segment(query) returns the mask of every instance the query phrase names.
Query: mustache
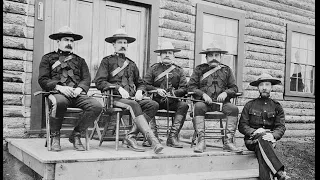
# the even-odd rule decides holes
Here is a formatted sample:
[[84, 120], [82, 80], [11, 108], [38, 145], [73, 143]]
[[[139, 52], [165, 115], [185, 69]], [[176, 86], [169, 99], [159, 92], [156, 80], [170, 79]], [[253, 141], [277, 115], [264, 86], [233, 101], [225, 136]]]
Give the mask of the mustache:
[[126, 48], [125, 47], [121, 47], [120, 50], [126, 50]]
[[71, 45], [67, 45], [66, 47], [65, 45], [65, 48], [70, 49], [72, 50], [72, 46]]

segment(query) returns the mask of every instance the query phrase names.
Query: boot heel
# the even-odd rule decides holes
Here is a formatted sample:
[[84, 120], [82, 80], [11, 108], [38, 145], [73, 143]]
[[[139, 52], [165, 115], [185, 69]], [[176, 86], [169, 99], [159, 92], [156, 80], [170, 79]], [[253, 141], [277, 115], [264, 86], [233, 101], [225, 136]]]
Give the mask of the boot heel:
[[157, 144], [159, 145], [155, 145], [154, 149], [154, 153], [157, 154], [161, 152], [164, 148], [161, 144]]

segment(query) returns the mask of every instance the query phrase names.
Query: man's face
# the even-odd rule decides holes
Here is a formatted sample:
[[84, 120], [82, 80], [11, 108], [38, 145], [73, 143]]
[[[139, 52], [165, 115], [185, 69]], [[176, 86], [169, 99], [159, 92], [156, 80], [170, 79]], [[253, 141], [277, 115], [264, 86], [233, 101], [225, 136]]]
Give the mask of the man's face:
[[63, 51], [71, 52], [73, 48], [73, 46], [74, 38], [70, 37], [64, 37], [59, 40], [57, 40], [58, 46], [59, 49]]
[[271, 82], [261, 82], [258, 87], [261, 98], [262, 97], [268, 98], [270, 95], [270, 91], [271, 93], [272, 86]]
[[221, 54], [217, 52], [211, 52], [207, 54], [206, 53], [206, 57], [207, 63], [211, 63], [212, 60], [217, 60], [215, 61], [221, 62]]
[[128, 46], [127, 41], [126, 39], [117, 39], [113, 44], [114, 48], [116, 53], [122, 54], [126, 54]]
[[161, 62], [168, 63], [174, 60], [174, 55], [173, 51], [163, 51], [160, 53], [161, 61], [163, 61]]

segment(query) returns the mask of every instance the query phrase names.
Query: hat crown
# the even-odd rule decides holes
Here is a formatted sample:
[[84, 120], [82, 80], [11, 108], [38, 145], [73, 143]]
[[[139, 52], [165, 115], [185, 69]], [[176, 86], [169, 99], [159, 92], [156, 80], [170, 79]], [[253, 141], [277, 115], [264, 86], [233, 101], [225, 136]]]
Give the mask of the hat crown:
[[175, 49], [172, 43], [168, 41], [164, 41], [166, 42], [163, 42], [160, 46], [159, 50], [174, 49]]
[[119, 28], [121, 29], [117, 29], [115, 33], [113, 35], [114, 37], [121, 36], [128, 36], [128, 34], [126, 32], [123, 28]]
[[269, 79], [273, 79], [273, 78], [270, 74], [264, 73], [262, 73], [258, 78], [257, 80], [262, 80]]
[[68, 26], [65, 26], [61, 27], [58, 31], [58, 33], [72, 34], [74, 34], [74, 31]]

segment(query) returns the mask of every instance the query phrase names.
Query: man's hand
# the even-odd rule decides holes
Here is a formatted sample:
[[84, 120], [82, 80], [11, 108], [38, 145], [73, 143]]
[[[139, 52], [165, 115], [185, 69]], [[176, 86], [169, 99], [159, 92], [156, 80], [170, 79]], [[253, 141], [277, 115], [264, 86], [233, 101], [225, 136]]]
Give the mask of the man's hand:
[[120, 87], [118, 90], [120, 94], [122, 97], [122, 98], [126, 99], [129, 98], [129, 94], [124, 88]]
[[158, 87], [157, 92], [160, 96], [165, 97], [167, 93], [166, 90], [159, 88]]
[[226, 100], [227, 94], [226, 92], [221, 92], [223, 93], [219, 94], [218, 98], [217, 96], [217, 101], [220, 102], [224, 102], [225, 98]]
[[265, 132], [266, 130], [264, 128], [260, 128], [258, 129], [255, 131], [254, 131], [252, 135], [254, 136], [254, 135]]
[[205, 92], [202, 97], [206, 103], [211, 104], [214, 102], [212, 100]]
[[59, 91], [61, 93], [68, 97], [74, 97], [73, 95], [74, 91], [73, 93], [73, 88], [68, 86], [66, 86], [56, 85], [55, 89]]
[[269, 141], [273, 143], [277, 141], [275, 140], [273, 135], [270, 133], [266, 133], [266, 134], [262, 136], [262, 140], [263, 139], [267, 141]]
[[142, 90], [137, 90], [137, 91], [135, 95], [135, 100], [137, 101], [141, 101], [143, 97], [142, 92]]
[[84, 90], [82, 88], [78, 87], [74, 89], [73, 92], [73, 97], [78, 97], [76, 96], [80, 95], [80, 93]]

